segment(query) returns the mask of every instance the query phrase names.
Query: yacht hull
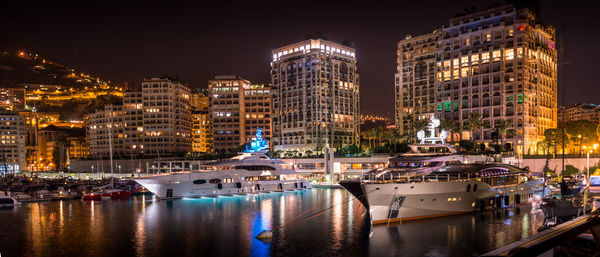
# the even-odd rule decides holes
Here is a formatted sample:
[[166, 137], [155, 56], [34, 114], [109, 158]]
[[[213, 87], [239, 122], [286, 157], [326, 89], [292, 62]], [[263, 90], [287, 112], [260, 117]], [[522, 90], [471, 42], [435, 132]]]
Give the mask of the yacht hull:
[[[454, 215], [505, 207], [534, 199], [536, 195], [542, 196], [543, 186], [535, 181], [531, 181], [521, 184], [497, 188], [491, 188], [487, 184], [474, 180], [463, 180], [455, 181], [424, 183], [363, 183], [356, 181], [343, 182], [339, 183], [354, 195], [366, 207], [369, 212], [371, 223], [376, 224], [424, 219]], [[473, 191], [474, 186], [477, 185], [477, 190]]]
[[167, 175], [165, 176], [148, 177], [135, 179], [134, 180], [161, 199], [172, 199], [188, 197], [190, 198], [211, 197], [240, 195], [279, 192], [311, 189], [310, 183], [304, 179], [288, 180], [254, 181], [235, 181], [231, 183], [207, 183], [200, 185], [193, 184], [193, 179], [188, 179], [186, 175]]

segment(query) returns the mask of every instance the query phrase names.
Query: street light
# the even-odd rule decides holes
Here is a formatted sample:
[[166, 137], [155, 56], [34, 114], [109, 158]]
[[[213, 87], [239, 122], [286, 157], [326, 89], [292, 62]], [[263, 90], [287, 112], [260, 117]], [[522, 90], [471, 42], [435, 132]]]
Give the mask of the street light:
[[580, 158], [581, 158], [582, 148], [582, 141], [581, 137], [582, 138], [580, 134], [578, 136], [580, 146], [579, 157]]
[[[589, 156], [593, 151], [593, 150], [597, 149], [598, 145], [599, 144], [594, 144], [593, 147], [589, 147], [589, 149], [590, 150], [586, 151], [587, 159], [587, 168], [586, 185], [584, 191], [584, 197], [583, 201], [584, 205], [583, 211], [584, 209], [584, 214], [585, 216], [586, 209], [586, 205], [589, 191], [590, 181], [589, 169], [590, 170]], [[586, 148], [584, 145], [584, 149]]]

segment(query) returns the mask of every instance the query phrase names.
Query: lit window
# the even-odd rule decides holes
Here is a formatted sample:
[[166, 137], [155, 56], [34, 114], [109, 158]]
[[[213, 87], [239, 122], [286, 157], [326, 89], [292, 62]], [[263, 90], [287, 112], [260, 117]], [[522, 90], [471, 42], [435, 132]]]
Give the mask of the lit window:
[[499, 50], [495, 50], [497, 51], [493, 51], [492, 56], [493, 57], [493, 61], [500, 61], [501, 57], [501, 51]]
[[444, 61], [444, 70], [449, 70], [450, 68], [450, 61]]
[[505, 60], [513, 60], [514, 58], [514, 49], [506, 49], [505, 52]]
[[490, 56], [489, 52], [484, 52], [486, 53], [482, 53], [481, 60], [482, 58], [482, 63], [488, 63], [490, 58]]
[[469, 76], [469, 70], [471, 70], [467, 67], [468, 68], [462, 68], [461, 71], [461, 77], [465, 77]]
[[463, 66], [464, 67], [469, 65], [469, 58], [468, 56], [465, 56], [461, 57], [461, 66]]
[[447, 81], [451, 79], [451, 72], [449, 71], [444, 71], [444, 81]]
[[471, 58], [471, 65], [477, 65], [479, 62], [479, 55], [472, 55]]
[[521, 47], [517, 48], [517, 58], [523, 58], [523, 49], [524, 48]]

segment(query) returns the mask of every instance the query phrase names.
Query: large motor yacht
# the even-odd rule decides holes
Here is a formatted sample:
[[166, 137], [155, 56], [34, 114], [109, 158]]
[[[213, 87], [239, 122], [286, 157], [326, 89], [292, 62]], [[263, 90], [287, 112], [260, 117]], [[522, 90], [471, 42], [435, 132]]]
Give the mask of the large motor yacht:
[[239, 195], [311, 189], [311, 185], [307, 180], [303, 179], [283, 161], [270, 158], [264, 154], [268, 149], [266, 142], [262, 137], [261, 131], [257, 131], [257, 140], [251, 143], [252, 147], [239, 155], [228, 160], [209, 163], [202, 165], [196, 170], [158, 174], [135, 179], [135, 181], [162, 199], [190, 197], [191, 198]]
[[384, 179], [344, 181], [339, 183], [354, 195], [368, 209], [372, 224], [422, 219], [466, 213], [504, 207], [536, 199], [540, 199], [544, 192], [543, 182], [532, 178], [527, 171], [513, 166], [502, 164], [451, 164], [439, 168], [428, 174], [416, 174], [411, 172], [398, 173]]
[[462, 163], [484, 163], [493, 162], [492, 158], [482, 155], [466, 155], [458, 154], [453, 146], [446, 144], [419, 144], [417, 145], [409, 145], [409, 151], [396, 157], [390, 158], [386, 167], [369, 171], [364, 174], [364, 179], [369, 180], [383, 180], [388, 179], [398, 174], [411, 175], [426, 175], [446, 165]]

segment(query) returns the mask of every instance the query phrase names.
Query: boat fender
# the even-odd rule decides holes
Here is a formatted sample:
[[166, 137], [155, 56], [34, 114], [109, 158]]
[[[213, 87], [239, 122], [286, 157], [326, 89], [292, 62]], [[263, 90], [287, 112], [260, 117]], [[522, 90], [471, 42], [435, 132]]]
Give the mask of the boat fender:
[[239, 188], [237, 189], [242, 188], [242, 186], [241, 182], [237, 182], [236, 185], [236, 187]]
[[471, 191], [471, 184], [468, 184], [467, 189], [466, 191], [469, 192]]
[[218, 189], [222, 189], [222, 187], [223, 187], [221, 183], [218, 183], [217, 185]]
[[282, 185], [280, 182], [278, 185], [278, 189], [281, 190], [282, 190]]
[[298, 188], [298, 184], [296, 183], [294, 183], [294, 188]]
[[521, 196], [520, 194], [516, 194], [515, 197], [515, 204], [520, 204]]

